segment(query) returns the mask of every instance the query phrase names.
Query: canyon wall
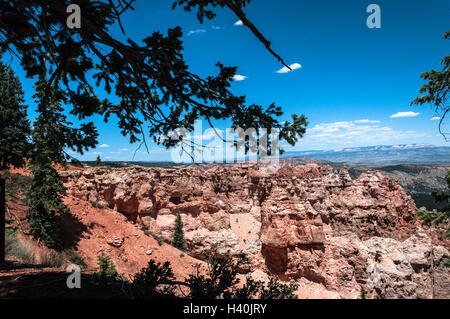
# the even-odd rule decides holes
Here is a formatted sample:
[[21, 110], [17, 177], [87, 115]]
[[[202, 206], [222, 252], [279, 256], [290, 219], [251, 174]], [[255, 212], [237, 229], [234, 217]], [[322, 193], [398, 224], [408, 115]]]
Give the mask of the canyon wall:
[[355, 180], [351, 179], [345, 167], [336, 173], [331, 167], [310, 164], [303, 166], [283, 166], [257, 165], [226, 167], [217, 166], [207, 170], [194, 166], [179, 170], [137, 167], [116, 169], [98, 168], [62, 172], [61, 175], [70, 195], [120, 212], [150, 233], [170, 243], [176, 214], [180, 213], [184, 224], [183, 228], [188, 254], [202, 260], [212, 257], [232, 257], [239, 261], [239, 272], [267, 280], [268, 276], [275, 276], [284, 281], [295, 281], [300, 284], [299, 295], [305, 297], [358, 298], [362, 286], [370, 297], [393, 298], [425, 298], [450, 297], [448, 272], [439, 265], [450, 254], [446, 248], [433, 243], [414, 215], [416, 208], [414, 203], [397, 182], [390, 180], [375, 171], [368, 171]]

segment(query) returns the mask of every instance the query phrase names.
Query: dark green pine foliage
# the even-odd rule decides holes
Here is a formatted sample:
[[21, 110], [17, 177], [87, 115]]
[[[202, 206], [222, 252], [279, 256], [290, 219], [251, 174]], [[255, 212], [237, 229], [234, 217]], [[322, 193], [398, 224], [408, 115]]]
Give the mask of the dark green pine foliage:
[[29, 213], [28, 217], [32, 233], [36, 239], [43, 240], [48, 247], [58, 247], [60, 243], [56, 220], [56, 216], [65, 213], [67, 209], [60, 197], [66, 194], [66, 190], [54, 165], [59, 164], [65, 165], [68, 158], [64, 150], [67, 147], [82, 152], [84, 148], [95, 146], [97, 133], [90, 124], [84, 125], [79, 129], [69, 128], [70, 124], [63, 113], [62, 103], [66, 101], [65, 93], [54, 86], [48, 92], [45, 79], [40, 79], [35, 87], [37, 92], [34, 96], [38, 104], [38, 113], [32, 133], [33, 147], [30, 166], [32, 171], [33, 179], [30, 191], [27, 195], [27, 199], [29, 207]]
[[[232, 127], [279, 130], [281, 139], [292, 145], [304, 134], [307, 123], [305, 116], [292, 114], [292, 121], [285, 121], [281, 107], [273, 103], [266, 106], [249, 104], [244, 95], [236, 95], [231, 91], [232, 81], [238, 67], [226, 66], [218, 62], [214, 74], [203, 76], [191, 72], [184, 55], [183, 30], [178, 26], [165, 31], [151, 30], [142, 38], [128, 39], [124, 41], [111, 30], [113, 26], [123, 26], [119, 17], [125, 18], [125, 12], [134, 8], [127, 0], [105, 1], [83, 0], [77, 1], [82, 13], [82, 28], [67, 29], [67, 7], [72, 1], [68, 0], [54, 1], [30, 0], [2, 0], [0, 4], [0, 54], [7, 52], [18, 57], [27, 77], [34, 78], [39, 76], [48, 78], [48, 86], [56, 85], [68, 92], [65, 110], [82, 120], [95, 115], [102, 116], [106, 122], [111, 116], [116, 116], [121, 133], [129, 137], [131, 143], [138, 142], [146, 145], [147, 137], [168, 148], [178, 145], [188, 150], [195, 146], [190, 139], [173, 138], [172, 132], [180, 128], [193, 132], [195, 120], [202, 119], [213, 125], [215, 120], [229, 120]], [[197, 17], [202, 23], [204, 18], [213, 19], [215, 10], [224, 7], [236, 14], [269, 51], [284, 65], [283, 61], [270, 47], [270, 43], [245, 16], [243, 10], [250, 1], [198, 0], [179, 0], [173, 2], [175, 7], [190, 11], [197, 10]], [[112, 100], [100, 99], [106, 91]], [[271, 155], [272, 148], [270, 144], [267, 151]], [[250, 150], [256, 145], [246, 145]]]
[[[425, 225], [444, 225], [445, 228], [443, 236], [445, 238], [450, 238], [450, 230], [448, 225], [450, 217], [450, 192], [439, 191], [441, 192], [435, 192], [431, 194], [435, 199], [436, 203], [440, 204], [440, 206], [437, 210], [437, 212], [420, 211], [416, 213]], [[450, 171], [447, 171], [445, 175], [446, 181], [450, 190]]]
[[5, 262], [5, 231], [6, 201], [6, 172], [10, 166], [20, 167], [24, 165], [28, 143], [28, 138], [30, 131], [30, 124], [26, 117], [27, 115], [26, 111], [27, 107], [24, 104], [24, 94], [19, 80], [14, 74], [11, 68], [7, 66], [0, 61], [0, 263]]
[[[440, 63], [443, 68], [439, 71], [434, 69], [423, 73], [419, 76], [424, 80], [428, 82], [420, 88], [419, 93], [424, 94], [424, 95], [417, 97], [413, 102], [412, 100], [411, 105], [418, 105], [429, 104], [435, 109], [436, 115], [440, 116], [439, 130], [446, 140], [449, 141], [449, 133], [443, 131], [443, 127], [444, 121], [450, 110], [448, 102], [448, 95], [450, 91], [450, 54], [442, 59]], [[450, 31], [446, 31], [443, 36], [444, 39], [450, 40]]]
[[364, 288], [365, 287], [361, 287], [360, 292], [360, 298], [362, 299], [366, 299], [366, 296], [367, 294]]
[[98, 155], [96, 159], [96, 166], [100, 166], [102, 164], [100, 156]]
[[183, 228], [183, 224], [181, 216], [178, 210], [175, 221], [175, 223], [173, 237], [173, 246], [183, 251], [185, 250], [184, 237]]
[[115, 266], [110, 256], [105, 255], [103, 251], [102, 251], [100, 255], [98, 256], [98, 260], [97, 265], [98, 265], [96, 274], [102, 279], [113, 280], [117, 278], [118, 274]]
[[55, 218], [57, 214], [61, 214], [67, 211], [67, 208], [61, 200], [60, 196], [65, 194], [65, 190], [57, 172], [51, 162], [47, 162], [43, 159], [33, 160], [31, 167], [34, 176], [31, 188], [28, 194], [29, 212], [28, 217], [32, 234], [37, 239], [43, 240], [46, 245], [53, 248], [58, 246], [59, 242], [58, 229]]
[[14, 74], [12, 69], [0, 61], [0, 165], [0, 169], [4, 169], [11, 165], [15, 167], [22, 167], [25, 163], [26, 152], [28, 144], [28, 139], [30, 131], [30, 124], [27, 118], [27, 107], [24, 103], [24, 93], [19, 80]]

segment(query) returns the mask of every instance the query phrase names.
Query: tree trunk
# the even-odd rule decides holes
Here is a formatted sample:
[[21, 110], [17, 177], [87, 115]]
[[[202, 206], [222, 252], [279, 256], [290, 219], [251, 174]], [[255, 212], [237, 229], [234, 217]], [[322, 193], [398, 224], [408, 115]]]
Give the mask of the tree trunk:
[[6, 189], [5, 191], [6, 186], [5, 179], [0, 177], [0, 264], [3, 264], [5, 261], [5, 229], [6, 225], [5, 221], [6, 209]]

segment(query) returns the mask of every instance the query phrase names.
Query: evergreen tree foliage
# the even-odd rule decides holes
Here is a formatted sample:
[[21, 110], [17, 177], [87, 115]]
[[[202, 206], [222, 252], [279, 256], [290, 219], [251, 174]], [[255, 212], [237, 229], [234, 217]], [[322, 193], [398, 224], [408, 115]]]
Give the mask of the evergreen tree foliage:
[[102, 162], [100, 156], [98, 155], [96, 159], [96, 166], [101, 166]]
[[168, 284], [175, 282], [175, 276], [170, 266], [170, 262], [166, 262], [163, 264], [157, 263], [153, 260], [150, 260], [146, 268], [141, 269], [141, 271], [134, 276], [133, 281], [134, 298], [156, 298], [161, 297], [170, 298], [175, 296], [176, 286]]
[[172, 245], [177, 248], [183, 251], [185, 250], [184, 237], [183, 228], [183, 224], [181, 216], [178, 210], [176, 216], [174, 229], [173, 236], [173, 240]]
[[[146, 138], [150, 137], [155, 142], [168, 148], [180, 144], [185, 150], [195, 146], [193, 141], [181, 137], [173, 138], [172, 132], [180, 128], [193, 132], [195, 120], [203, 119], [213, 126], [212, 121], [230, 119], [232, 127], [279, 130], [281, 139], [292, 145], [304, 134], [307, 123], [305, 116], [292, 115], [293, 122], [278, 119], [283, 113], [280, 107], [272, 103], [266, 107], [247, 103], [245, 96], [236, 96], [229, 90], [237, 68], [225, 66], [218, 61], [216, 74], [204, 77], [189, 71], [189, 66], [183, 56], [183, 33], [180, 27], [170, 28], [165, 35], [157, 30], [143, 39], [129, 39], [125, 42], [111, 34], [110, 29], [114, 24], [122, 28], [121, 18], [123, 13], [133, 9], [133, 0], [94, 1], [88, 0], [77, 1], [82, 13], [81, 28], [69, 29], [66, 24], [67, 16], [66, 8], [73, 1], [67, 0], [54, 1], [48, 0], [6, 0], [0, 2], [0, 53], [9, 53], [20, 58], [20, 62], [28, 78], [47, 78], [46, 88], [58, 87], [68, 93], [65, 110], [81, 119], [101, 114], [106, 122], [114, 114], [117, 118], [121, 133], [129, 137], [130, 141], [147, 145]], [[233, 12], [283, 65], [288, 66], [270, 47], [270, 43], [248, 19], [243, 10], [250, 0], [177, 0], [173, 7], [182, 7], [187, 11], [198, 9], [197, 16], [200, 21], [215, 18], [214, 7], [224, 7]], [[116, 97], [117, 103], [101, 98], [104, 91]]]
[[360, 298], [362, 299], [366, 299], [366, 294], [367, 294], [364, 288], [365, 287], [361, 287], [360, 292]]
[[295, 284], [282, 284], [277, 279], [272, 279], [266, 284], [260, 281], [256, 281], [249, 278], [244, 285], [239, 286], [240, 281], [236, 267], [230, 259], [217, 259], [211, 258], [207, 270], [201, 269], [199, 265], [195, 272], [183, 281], [176, 281], [175, 277], [169, 262], [162, 264], [150, 260], [147, 266], [136, 275], [131, 283], [134, 298], [174, 298], [178, 286], [188, 289], [189, 293], [185, 296], [190, 299], [250, 299], [254, 298], [267, 299], [296, 299], [297, 297], [294, 293], [299, 287]]
[[0, 61], [0, 169], [8, 168], [11, 165], [15, 167], [21, 167], [25, 164], [26, 152], [28, 145], [28, 139], [30, 131], [30, 124], [27, 118], [27, 107], [24, 103], [24, 93], [19, 80], [14, 74], [13, 70], [4, 63]]
[[[447, 192], [441, 191], [439, 192], [435, 192], [431, 194], [435, 199], [435, 200], [440, 206], [436, 212], [419, 211], [415, 214], [422, 220], [423, 224], [430, 226], [433, 225], [443, 225], [445, 229], [443, 235], [444, 239], [449, 237], [450, 227], [449, 223], [450, 219], [450, 191]], [[447, 171], [445, 176], [449, 190], [450, 190], [450, 171]]]
[[9, 166], [21, 167], [25, 164], [26, 152], [28, 145], [28, 139], [30, 131], [30, 125], [27, 119], [27, 106], [24, 105], [24, 94], [19, 80], [14, 74], [11, 68], [0, 61], [0, 263], [3, 263], [5, 259], [5, 240], [6, 192], [7, 194], [6, 183], [6, 174]]
[[98, 265], [96, 274], [102, 279], [109, 280], [113, 280], [117, 279], [118, 275], [118, 274], [113, 261], [112, 261], [110, 256], [105, 255], [103, 251], [102, 251], [100, 255], [98, 256], [98, 260], [97, 265]]
[[[447, 171], [445, 175], [449, 191], [445, 192], [444, 191], [431, 193], [437, 203], [442, 204], [437, 210], [437, 212], [419, 211], [415, 214], [422, 220], [423, 224], [430, 226], [434, 225], [444, 230], [442, 236], [445, 240], [450, 238], [450, 171]], [[450, 258], [443, 261], [442, 266], [446, 268], [450, 267]]]
[[36, 87], [37, 92], [34, 96], [38, 104], [38, 111], [39, 115], [33, 125], [32, 137], [33, 145], [30, 164], [33, 178], [27, 197], [29, 212], [28, 218], [33, 236], [37, 239], [43, 240], [48, 247], [57, 247], [59, 243], [58, 236], [58, 230], [55, 217], [66, 212], [67, 208], [60, 197], [67, 193], [55, 167], [56, 164], [66, 164], [67, 157], [64, 148], [68, 147], [81, 152], [89, 147], [95, 146], [97, 133], [90, 124], [84, 125], [79, 129], [75, 129], [68, 126], [70, 124], [63, 113], [62, 103], [67, 100], [64, 92], [54, 87], [47, 91], [46, 80], [41, 78]]
[[[448, 96], [450, 89], [450, 54], [442, 59], [440, 63], [442, 66], [442, 70], [433, 70], [425, 72], [420, 75], [427, 83], [420, 88], [419, 93], [423, 93], [424, 95], [417, 97], [413, 102], [412, 100], [411, 105], [421, 105], [429, 103], [434, 107], [436, 114], [440, 116], [439, 131], [448, 142], [450, 133], [443, 130], [443, 123], [450, 109], [448, 102]], [[450, 31], [446, 31], [443, 36], [444, 39], [450, 40]]]
[[50, 161], [46, 161], [44, 157], [37, 159], [33, 158], [31, 165], [33, 179], [29, 193], [27, 195], [27, 199], [29, 208], [28, 217], [31, 231], [35, 239], [43, 240], [48, 247], [54, 248], [60, 245], [58, 228], [56, 222], [56, 216], [67, 212], [67, 208], [59, 197], [65, 194], [65, 188], [57, 172]]

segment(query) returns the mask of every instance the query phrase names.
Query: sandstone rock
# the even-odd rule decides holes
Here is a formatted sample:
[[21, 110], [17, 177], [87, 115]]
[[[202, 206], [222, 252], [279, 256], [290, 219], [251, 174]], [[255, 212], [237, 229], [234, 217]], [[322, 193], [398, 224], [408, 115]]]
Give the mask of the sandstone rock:
[[107, 243], [112, 246], [117, 247], [121, 247], [124, 241], [124, 238], [120, 237], [113, 237], [115, 238], [110, 238], [106, 240]]
[[[336, 173], [331, 167], [309, 164], [304, 166], [258, 166], [216, 167], [206, 170], [194, 167], [177, 170], [134, 167], [108, 170], [101, 168], [62, 172], [61, 176], [70, 194], [79, 198], [93, 200], [115, 209], [165, 241], [171, 243], [176, 213], [180, 212], [184, 226], [184, 236], [188, 254], [202, 260], [214, 257], [248, 258], [249, 265], [241, 268], [242, 272], [274, 275], [287, 280], [296, 280], [313, 296], [322, 296], [330, 298], [359, 298], [361, 286], [374, 298], [430, 298], [448, 295], [450, 290], [444, 279], [446, 273], [436, 268], [437, 262], [448, 256], [447, 248], [433, 245], [427, 234], [423, 232], [414, 212], [417, 210], [414, 203], [397, 182], [390, 180], [376, 171], [369, 171], [355, 180], [351, 179], [345, 166]], [[437, 279], [441, 284], [433, 286]]]

